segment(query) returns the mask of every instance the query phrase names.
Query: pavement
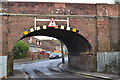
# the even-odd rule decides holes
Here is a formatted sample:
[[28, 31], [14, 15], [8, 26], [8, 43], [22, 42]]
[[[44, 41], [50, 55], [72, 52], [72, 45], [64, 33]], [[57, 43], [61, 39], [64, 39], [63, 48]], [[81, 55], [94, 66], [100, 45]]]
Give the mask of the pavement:
[[40, 61], [49, 60], [48, 58], [43, 59], [39, 59], [33, 60], [30, 58], [26, 58], [22, 59], [14, 60], [14, 64], [27, 64], [36, 62]]
[[68, 67], [68, 63], [63, 63], [65, 64], [61, 63], [59, 66], [59, 68], [63, 70], [63, 71], [67, 71], [75, 74], [78, 74], [87, 76], [99, 78], [107, 80], [120, 80], [120, 75], [110, 74], [101, 73], [95, 72], [82, 71], [77, 69]]
[[9, 77], [11, 78], [25, 78], [25, 76], [23, 72], [19, 70], [14, 70], [14, 75], [12, 76]]
[[[25, 79], [30, 77], [23, 72], [23, 71], [16, 69], [14, 69], [14, 73], [13, 74], [15, 75], [11, 76], [8, 76], [2, 79], [0, 79], [1, 80], [14, 80], [12, 79], [17, 80], [27, 80]], [[14, 64], [27, 64], [36, 62], [41, 61], [48, 60], [48, 58], [44, 59], [31, 60], [31, 58], [24, 58], [26, 59], [22, 59], [16, 60], [15, 59]]]
[[20, 80], [18, 79], [22, 80], [25, 80], [25, 75], [22, 71], [18, 70], [14, 70], [14, 75], [12, 76], [8, 76], [0, 80]]

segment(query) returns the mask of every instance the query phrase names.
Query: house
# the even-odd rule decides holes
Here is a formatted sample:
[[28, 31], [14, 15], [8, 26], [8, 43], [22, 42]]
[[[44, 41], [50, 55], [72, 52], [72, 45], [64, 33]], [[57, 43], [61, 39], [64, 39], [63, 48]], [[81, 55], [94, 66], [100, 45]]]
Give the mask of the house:
[[[49, 39], [41, 39], [43, 40], [33, 37], [28, 37], [30, 38], [25, 38], [24, 40], [29, 46], [30, 51], [29, 49], [31, 57], [35, 57], [33, 58], [37, 59], [39, 55], [40, 57], [40, 54], [38, 54], [42, 51], [50, 51], [55, 52], [56, 51], [61, 52], [61, 47], [60, 46], [61, 44], [59, 40], [57, 40], [51, 39], [53, 40]], [[42, 56], [44, 57], [41, 57], [42, 58], [47, 58], [48, 56], [45, 57], [46, 56], [41, 55]], [[65, 47], [65, 49], [66, 49], [66, 48]]]

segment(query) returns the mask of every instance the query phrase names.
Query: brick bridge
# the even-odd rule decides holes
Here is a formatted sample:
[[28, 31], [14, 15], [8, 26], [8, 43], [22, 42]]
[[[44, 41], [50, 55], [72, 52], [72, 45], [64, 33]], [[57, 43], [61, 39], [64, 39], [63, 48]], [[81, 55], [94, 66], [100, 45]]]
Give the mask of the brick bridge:
[[[37, 2], [32, 3], [28, 2], [3, 2], [2, 5], [2, 13], [5, 13], [1, 15], [2, 19], [2, 23], [1, 32], [2, 33], [0, 45], [2, 46], [2, 55], [0, 56], [8, 56], [8, 73], [14, 72], [13, 71], [13, 48], [17, 41], [24, 38], [37, 35], [42, 35], [51, 36], [56, 38], [62, 41], [67, 47], [69, 51], [69, 66], [74, 67], [86, 70], [92, 71], [96, 70], [96, 53], [99, 52], [107, 52], [115, 50], [118, 50], [111, 46], [111, 44], [113, 44], [118, 45], [119, 41], [118, 32], [118, 17], [120, 14], [118, 9], [119, 5], [117, 4], [88, 4], [68, 3], [47, 3], [41, 2], [37, 3]], [[49, 28], [46, 26], [44, 29], [43, 25], [49, 25], [47, 24], [50, 22], [37, 22], [37, 26], [38, 26], [37, 30], [34, 30], [33, 25], [34, 27], [34, 17], [48, 19], [53, 17], [56, 19], [64, 19], [69, 18], [70, 22], [70, 30], [68, 26], [67, 28], [65, 22], [57, 22], [57, 25], [59, 25], [59, 28], [55, 29], [56, 28]], [[63, 27], [60, 26], [63, 25]], [[76, 31], [79, 30], [79, 32]]]

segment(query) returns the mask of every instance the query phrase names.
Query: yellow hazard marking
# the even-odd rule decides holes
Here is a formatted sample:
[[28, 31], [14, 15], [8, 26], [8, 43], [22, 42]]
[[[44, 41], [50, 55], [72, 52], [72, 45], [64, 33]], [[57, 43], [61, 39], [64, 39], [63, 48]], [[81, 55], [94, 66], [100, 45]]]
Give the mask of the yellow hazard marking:
[[66, 30], [70, 31], [70, 27], [67, 27]]
[[40, 27], [36, 27], [37, 30], [40, 30]]
[[64, 26], [61, 26], [61, 29], [64, 29]]
[[29, 33], [26, 31], [24, 31], [24, 35], [27, 35]]
[[74, 32], [76, 32], [76, 29], [74, 28], [71, 30]]
[[31, 27], [30, 32], [34, 32], [34, 29], [32, 28]]
[[43, 29], [47, 29], [47, 26], [45, 25], [43, 25]]
[[58, 24], [57, 27], [53, 27], [56, 29], [58, 28]]
[[56, 29], [59, 27], [54, 27]]

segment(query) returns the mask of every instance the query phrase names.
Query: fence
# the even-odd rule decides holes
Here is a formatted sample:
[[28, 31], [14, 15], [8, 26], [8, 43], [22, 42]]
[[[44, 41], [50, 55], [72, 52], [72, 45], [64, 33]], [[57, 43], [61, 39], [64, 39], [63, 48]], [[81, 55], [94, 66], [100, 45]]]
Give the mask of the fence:
[[0, 78], [7, 76], [7, 56], [0, 56]]
[[102, 53], [97, 53], [97, 71], [102, 72], [115, 73], [120, 73], [119, 71], [120, 63], [119, 65], [120, 57], [120, 52], [104, 52]]

